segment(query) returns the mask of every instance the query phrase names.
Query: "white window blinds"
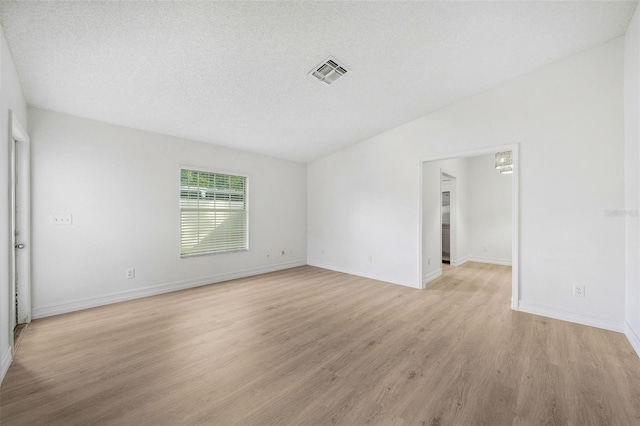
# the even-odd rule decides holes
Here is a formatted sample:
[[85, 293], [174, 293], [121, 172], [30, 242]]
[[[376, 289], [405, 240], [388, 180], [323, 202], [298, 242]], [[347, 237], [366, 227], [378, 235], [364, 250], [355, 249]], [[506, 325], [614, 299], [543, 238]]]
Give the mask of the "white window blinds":
[[181, 222], [180, 252], [182, 257], [204, 254], [248, 250], [247, 213], [247, 178], [243, 176], [238, 176], [181, 168], [180, 198]]

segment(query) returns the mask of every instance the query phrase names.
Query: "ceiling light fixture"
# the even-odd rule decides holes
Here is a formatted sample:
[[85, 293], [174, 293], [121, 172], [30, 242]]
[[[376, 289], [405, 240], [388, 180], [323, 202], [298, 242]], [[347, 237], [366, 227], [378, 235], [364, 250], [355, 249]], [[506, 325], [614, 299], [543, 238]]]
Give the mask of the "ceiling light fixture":
[[336, 60], [331, 56], [310, 71], [309, 74], [325, 84], [329, 85], [336, 81], [339, 78], [344, 75], [349, 71], [346, 66], [342, 65]]
[[502, 151], [504, 152], [499, 152], [495, 154], [495, 168], [502, 174], [509, 174], [513, 173], [513, 162], [512, 151]]

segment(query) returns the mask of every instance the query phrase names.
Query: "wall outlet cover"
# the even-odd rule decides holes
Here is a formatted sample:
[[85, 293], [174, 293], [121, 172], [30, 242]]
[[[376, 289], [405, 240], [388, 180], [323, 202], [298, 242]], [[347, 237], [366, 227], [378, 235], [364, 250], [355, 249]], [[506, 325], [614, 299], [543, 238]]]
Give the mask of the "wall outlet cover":
[[71, 225], [72, 223], [72, 215], [70, 214], [55, 214], [50, 216], [50, 221], [52, 224], [61, 225]]

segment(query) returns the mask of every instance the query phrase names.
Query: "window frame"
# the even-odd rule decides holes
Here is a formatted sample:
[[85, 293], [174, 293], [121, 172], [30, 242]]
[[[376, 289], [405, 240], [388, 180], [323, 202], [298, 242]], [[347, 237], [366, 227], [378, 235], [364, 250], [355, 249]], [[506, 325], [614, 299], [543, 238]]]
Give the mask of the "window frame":
[[214, 169], [204, 167], [187, 165], [180, 165], [178, 172], [178, 192], [180, 195], [182, 186], [181, 182], [183, 170], [241, 177], [245, 179], [245, 214], [246, 218], [245, 229], [246, 238], [245, 243], [245, 248], [213, 251], [208, 252], [185, 254], [182, 253], [182, 226], [181, 222], [182, 210], [181, 201], [182, 197], [178, 195], [178, 254], [181, 259], [204, 256], [229, 254], [234, 253], [248, 252], [250, 248], [250, 176], [247, 174], [228, 170]]

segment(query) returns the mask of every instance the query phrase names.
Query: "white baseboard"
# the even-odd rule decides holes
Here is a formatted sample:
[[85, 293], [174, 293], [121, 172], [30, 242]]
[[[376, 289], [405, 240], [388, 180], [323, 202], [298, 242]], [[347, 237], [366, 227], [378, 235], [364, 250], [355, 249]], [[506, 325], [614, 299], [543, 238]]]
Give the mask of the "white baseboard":
[[512, 262], [511, 259], [505, 259], [485, 257], [475, 256], [465, 256], [462, 262], [457, 262], [457, 266], [458, 266], [469, 261], [474, 262], [501, 265], [508, 266], [512, 266]]
[[453, 260], [449, 263], [453, 266], [460, 266], [469, 261], [469, 256], [466, 256], [454, 261]]
[[570, 311], [555, 307], [533, 302], [526, 302], [521, 300], [518, 304], [518, 310], [524, 312], [570, 322], [618, 332], [624, 332], [624, 322], [620, 320], [616, 320], [611, 318], [578, 312]]
[[9, 347], [6, 352], [2, 358], [0, 362], [0, 385], [3, 380], [12, 362], [12, 358], [11, 347]]
[[386, 276], [370, 272], [371, 271], [358, 270], [354, 268], [350, 268], [346, 267], [322, 260], [316, 259], [308, 259], [307, 264], [309, 265], [344, 273], [381, 281], [413, 288], [420, 288], [420, 283], [416, 283], [417, 280], [412, 280], [407, 278], [403, 278], [392, 276]]
[[293, 261], [285, 262], [257, 267], [248, 269], [187, 280], [171, 282], [154, 286], [150, 286], [137, 289], [122, 291], [94, 297], [72, 300], [64, 302], [37, 307], [33, 309], [33, 318], [35, 319], [111, 304], [190, 288], [266, 273], [305, 265], [307, 261], [301, 260], [295, 260]]
[[438, 278], [442, 275], [442, 271], [443, 270], [440, 269], [433, 271], [425, 276], [423, 278], [422, 282], [424, 286], [430, 282]]
[[629, 324], [625, 321], [624, 328], [624, 332], [631, 345], [639, 357], [640, 355], [640, 336], [633, 330]]

